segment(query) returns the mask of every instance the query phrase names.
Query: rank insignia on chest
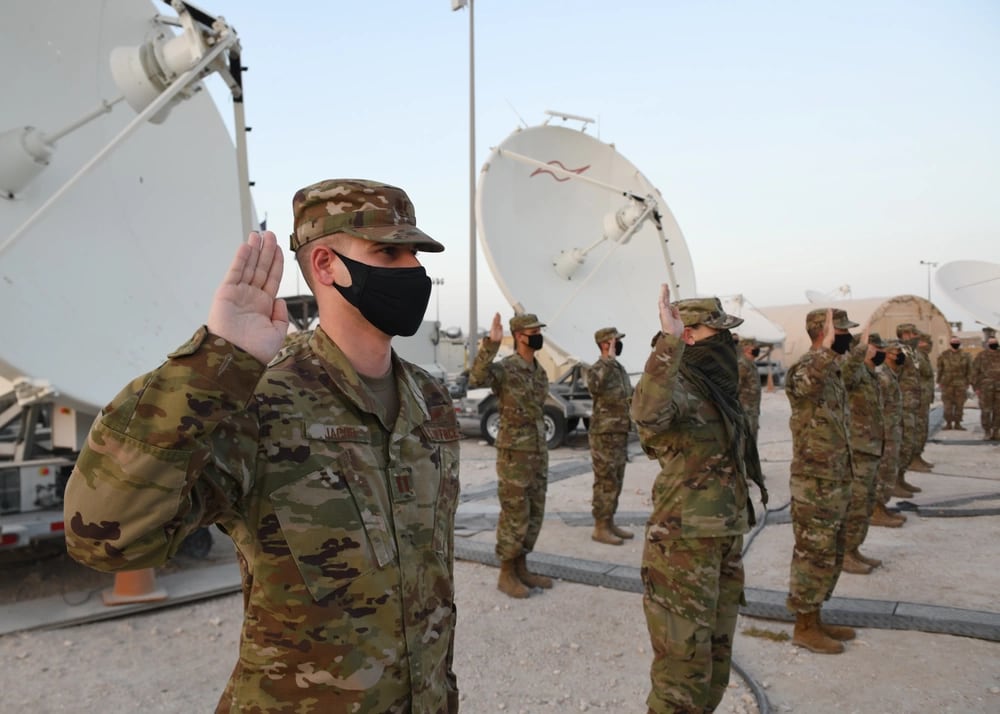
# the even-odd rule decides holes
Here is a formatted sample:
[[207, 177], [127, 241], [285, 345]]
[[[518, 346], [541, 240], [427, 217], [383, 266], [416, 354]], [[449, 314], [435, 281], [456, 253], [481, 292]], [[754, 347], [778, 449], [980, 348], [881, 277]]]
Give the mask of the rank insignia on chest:
[[407, 467], [402, 467], [389, 470], [389, 478], [393, 494], [393, 501], [407, 501], [412, 499], [416, 496], [413, 489], [412, 470]]

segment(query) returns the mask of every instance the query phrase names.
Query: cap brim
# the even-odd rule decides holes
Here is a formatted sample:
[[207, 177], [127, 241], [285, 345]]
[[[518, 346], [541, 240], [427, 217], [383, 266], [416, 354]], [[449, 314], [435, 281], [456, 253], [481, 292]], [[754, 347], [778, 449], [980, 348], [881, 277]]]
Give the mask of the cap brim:
[[835, 329], [849, 329], [854, 328], [859, 326], [859, 323], [854, 322], [850, 320], [845, 320], [834, 324]]
[[736, 316], [726, 314], [722, 319], [703, 323], [714, 329], [731, 329], [744, 323], [744, 319]]
[[445, 250], [444, 246], [416, 227], [411, 225], [393, 225], [395, 226], [356, 227], [342, 229], [343, 233], [375, 242], [415, 246], [420, 250], [428, 252], [441, 252]]

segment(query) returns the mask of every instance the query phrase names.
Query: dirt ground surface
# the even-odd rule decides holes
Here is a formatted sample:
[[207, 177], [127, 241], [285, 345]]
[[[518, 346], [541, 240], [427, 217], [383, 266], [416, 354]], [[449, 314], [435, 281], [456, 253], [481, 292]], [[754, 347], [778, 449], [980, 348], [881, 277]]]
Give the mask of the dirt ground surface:
[[[517, 602], [496, 591], [496, 569], [477, 562], [456, 562], [456, 583], [459, 614], [455, 661], [464, 712], [644, 712], [651, 655], [639, 594], [562, 580], [551, 590]], [[78, 626], [15, 631], [0, 638], [0, 712], [211, 712], [236, 659], [242, 599], [234, 594]], [[1000, 643], [972, 637], [864, 626], [842, 656], [816, 655], [789, 644], [790, 622], [743, 617], [738, 625], [734, 659], [768, 700], [759, 709], [750, 684], [736, 675], [718, 711], [739, 714], [763, 711], [825, 714], [994, 713], [1000, 711]], [[997, 545], [1000, 541], [1000, 442], [983, 442], [976, 409], [966, 409], [965, 432], [937, 431], [925, 451], [934, 473], [909, 473], [908, 480], [925, 489], [910, 502], [926, 510], [939, 504], [954, 505], [953, 517], [924, 516], [912, 510], [903, 529], [872, 528], [862, 550], [885, 563], [868, 576], [842, 575], [834, 597], [941, 606], [1000, 615]], [[658, 468], [633, 446], [619, 509], [640, 536], [622, 547], [593, 543], [589, 518], [592, 481], [585, 432], [578, 432], [550, 456], [551, 471], [584, 463], [549, 484], [546, 521], [535, 553], [636, 567], [640, 565], [642, 516], [650, 511], [649, 493]], [[760, 448], [771, 497], [767, 524], [750, 542], [745, 555], [748, 588], [785, 592], [793, 537], [786, 510], [791, 452], [787, 400], [781, 389], [764, 394]], [[0, 609], [16, 617], [18, 608], [52, 595], [71, 608], [93, 602], [114, 580], [76, 565], [59, 550], [45, 550], [23, 561], [0, 560]], [[460, 509], [459, 541], [489, 547], [495, 539], [489, 518], [497, 512], [493, 448], [471, 437], [463, 442], [462, 483], [467, 499]], [[233, 561], [231, 547], [218, 532], [208, 558], [181, 557], [158, 572], [197, 578], [198, 569]]]

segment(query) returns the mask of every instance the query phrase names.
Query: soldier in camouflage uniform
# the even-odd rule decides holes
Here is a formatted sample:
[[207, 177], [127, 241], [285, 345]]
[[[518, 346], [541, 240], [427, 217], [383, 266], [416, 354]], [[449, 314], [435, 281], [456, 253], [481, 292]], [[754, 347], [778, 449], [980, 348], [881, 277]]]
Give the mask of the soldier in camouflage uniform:
[[853, 474], [850, 499], [846, 514], [845, 553], [842, 568], [844, 572], [855, 574], [868, 574], [882, 562], [862, 554], [860, 548], [866, 537], [875, 501], [877, 476], [884, 445], [885, 426], [884, 407], [875, 368], [885, 360], [885, 343], [877, 333], [867, 334], [867, 329], [847, 356], [842, 366], [843, 382], [848, 395], [849, 437], [852, 456]]
[[760, 484], [766, 502], [757, 450], [738, 399], [738, 377], [734, 345], [728, 330], [743, 320], [726, 314], [717, 298], [686, 299], [670, 305], [668, 286], [661, 287], [659, 307], [661, 330], [636, 389], [631, 410], [646, 455], [659, 461], [660, 470], [652, 489], [653, 507], [647, 526], [642, 562], [645, 614], [654, 654], [647, 708], [652, 714], [710, 712], [719, 704], [728, 684], [734, 633], [744, 585], [742, 542], [754, 512], [748, 496], [748, 478]]
[[905, 515], [888, 512], [886, 505], [891, 497], [898, 476], [900, 444], [902, 437], [903, 408], [898, 374], [901, 368], [903, 355], [900, 350], [900, 342], [894, 339], [886, 342], [884, 363], [877, 367], [876, 372], [879, 383], [879, 390], [884, 410], [884, 446], [878, 469], [875, 501], [869, 525], [888, 527], [901, 527], [906, 520]]
[[793, 458], [790, 469], [791, 513], [795, 543], [791, 563], [787, 606], [796, 616], [792, 643], [818, 653], [833, 654], [844, 652], [843, 642], [856, 637], [853, 628], [832, 626], [822, 622], [821, 607], [831, 596], [841, 571], [846, 545], [846, 515], [852, 488], [852, 467], [849, 434], [849, 408], [838, 356], [845, 354], [852, 342], [848, 329], [858, 325], [849, 320], [844, 310], [818, 309], [807, 314], [806, 329], [813, 346], [786, 373], [785, 391], [791, 405], [790, 425], [793, 439]]
[[605, 544], [622, 545], [625, 539], [633, 539], [634, 533], [615, 526], [614, 517], [622, 487], [627, 459], [627, 441], [631, 426], [629, 409], [632, 387], [628, 373], [615, 357], [622, 352], [622, 339], [625, 335], [612, 326], [595, 331], [595, 340], [600, 350], [600, 358], [587, 371], [586, 384], [593, 401], [592, 412], [588, 432], [594, 475], [592, 511], [595, 523], [592, 539]]
[[752, 434], [756, 440], [759, 430], [759, 420], [762, 389], [755, 359], [760, 353], [760, 348], [753, 337], [741, 335], [737, 343], [738, 370], [739, 376], [739, 398], [750, 425]]
[[497, 527], [496, 554], [501, 564], [497, 588], [511, 597], [526, 598], [533, 587], [552, 588], [551, 578], [529, 572], [525, 556], [533, 550], [543, 523], [547, 483], [548, 451], [543, 415], [549, 384], [545, 370], [533, 356], [543, 345], [542, 324], [534, 314], [515, 315], [509, 322], [515, 349], [514, 353], [497, 362], [493, 362], [503, 337], [501, 319], [498, 312], [494, 317], [489, 335], [483, 340], [470, 372], [469, 387], [489, 387], [497, 397], [500, 422], [496, 441], [497, 455], [498, 495], [501, 509]]
[[934, 399], [935, 381], [934, 370], [930, 357], [932, 345], [932, 338], [928, 333], [918, 332], [916, 353], [918, 361], [920, 380], [920, 406], [918, 414], [918, 421], [917, 434], [918, 440], [910, 467], [913, 470], [927, 473], [932, 470], [933, 464], [926, 461], [922, 456], [929, 433], [929, 412]]
[[908, 467], [912, 468], [912, 464], [919, 441], [919, 423], [918, 418], [921, 402], [921, 391], [917, 344], [918, 331], [912, 323], [903, 323], [896, 327], [897, 337], [900, 341], [900, 353], [902, 357], [901, 369], [898, 374], [902, 399], [903, 415], [903, 425], [900, 445], [899, 464], [896, 482], [891, 495], [898, 498], [910, 498], [921, 489], [906, 481], [905, 476]]
[[971, 384], [972, 372], [972, 357], [961, 349], [961, 339], [953, 336], [950, 340], [950, 351], [944, 351], [939, 355], [936, 366], [937, 380], [943, 404], [945, 425], [943, 429], [966, 430], [962, 424], [964, 408], [968, 388]]
[[972, 384], [978, 399], [981, 415], [981, 423], [984, 433], [984, 439], [1000, 440], [1000, 354], [996, 337], [990, 337], [987, 342], [986, 348], [975, 357], [972, 368]]
[[66, 543], [73, 558], [101, 570], [117, 571], [163, 565], [193, 530], [215, 522], [233, 538], [243, 575], [244, 613], [239, 658], [216, 712], [458, 712], [458, 693], [452, 667], [454, 634], [453, 529], [459, 489], [459, 430], [449, 393], [423, 370], [400, 359], [391, 349], [392, 334], [412, 334], [421, 322], [432, 288], [415, 251], [444, 249], [416, 227], [412, 204], [402, 189], [366, 180], [329, 180], [301, 189], [293, 198], [294, 231], [290, 241], [318, 304], [319, 324], [312, 336], [279, 353], [288, 328], [287, 307], [276, 297], [284, 262], [273, 233], [252, 233], [239, 250], [215, 297], [206, 325], [157, 369], [133, 381], [103, 410], [71, 475], [65, 497]]

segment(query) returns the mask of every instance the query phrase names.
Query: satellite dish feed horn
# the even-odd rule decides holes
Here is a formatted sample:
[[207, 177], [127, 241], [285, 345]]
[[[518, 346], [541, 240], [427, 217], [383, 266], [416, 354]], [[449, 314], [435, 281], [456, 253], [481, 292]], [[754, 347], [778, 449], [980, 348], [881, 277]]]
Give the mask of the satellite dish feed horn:
[[193, 67], [183, 74], [143, 110], [115, 137], [78, 170], [73, 176], [56, 191], [17, 229], [7, 239], [0, 247], [0, 256], [11, 246], [56, 202], [76, 183], [149, 118], [155, 115], [162, 109], [191, 82], [199, 77], [212, 61], [237, 41], [236, 34], [231, 34], [216, 45]]

